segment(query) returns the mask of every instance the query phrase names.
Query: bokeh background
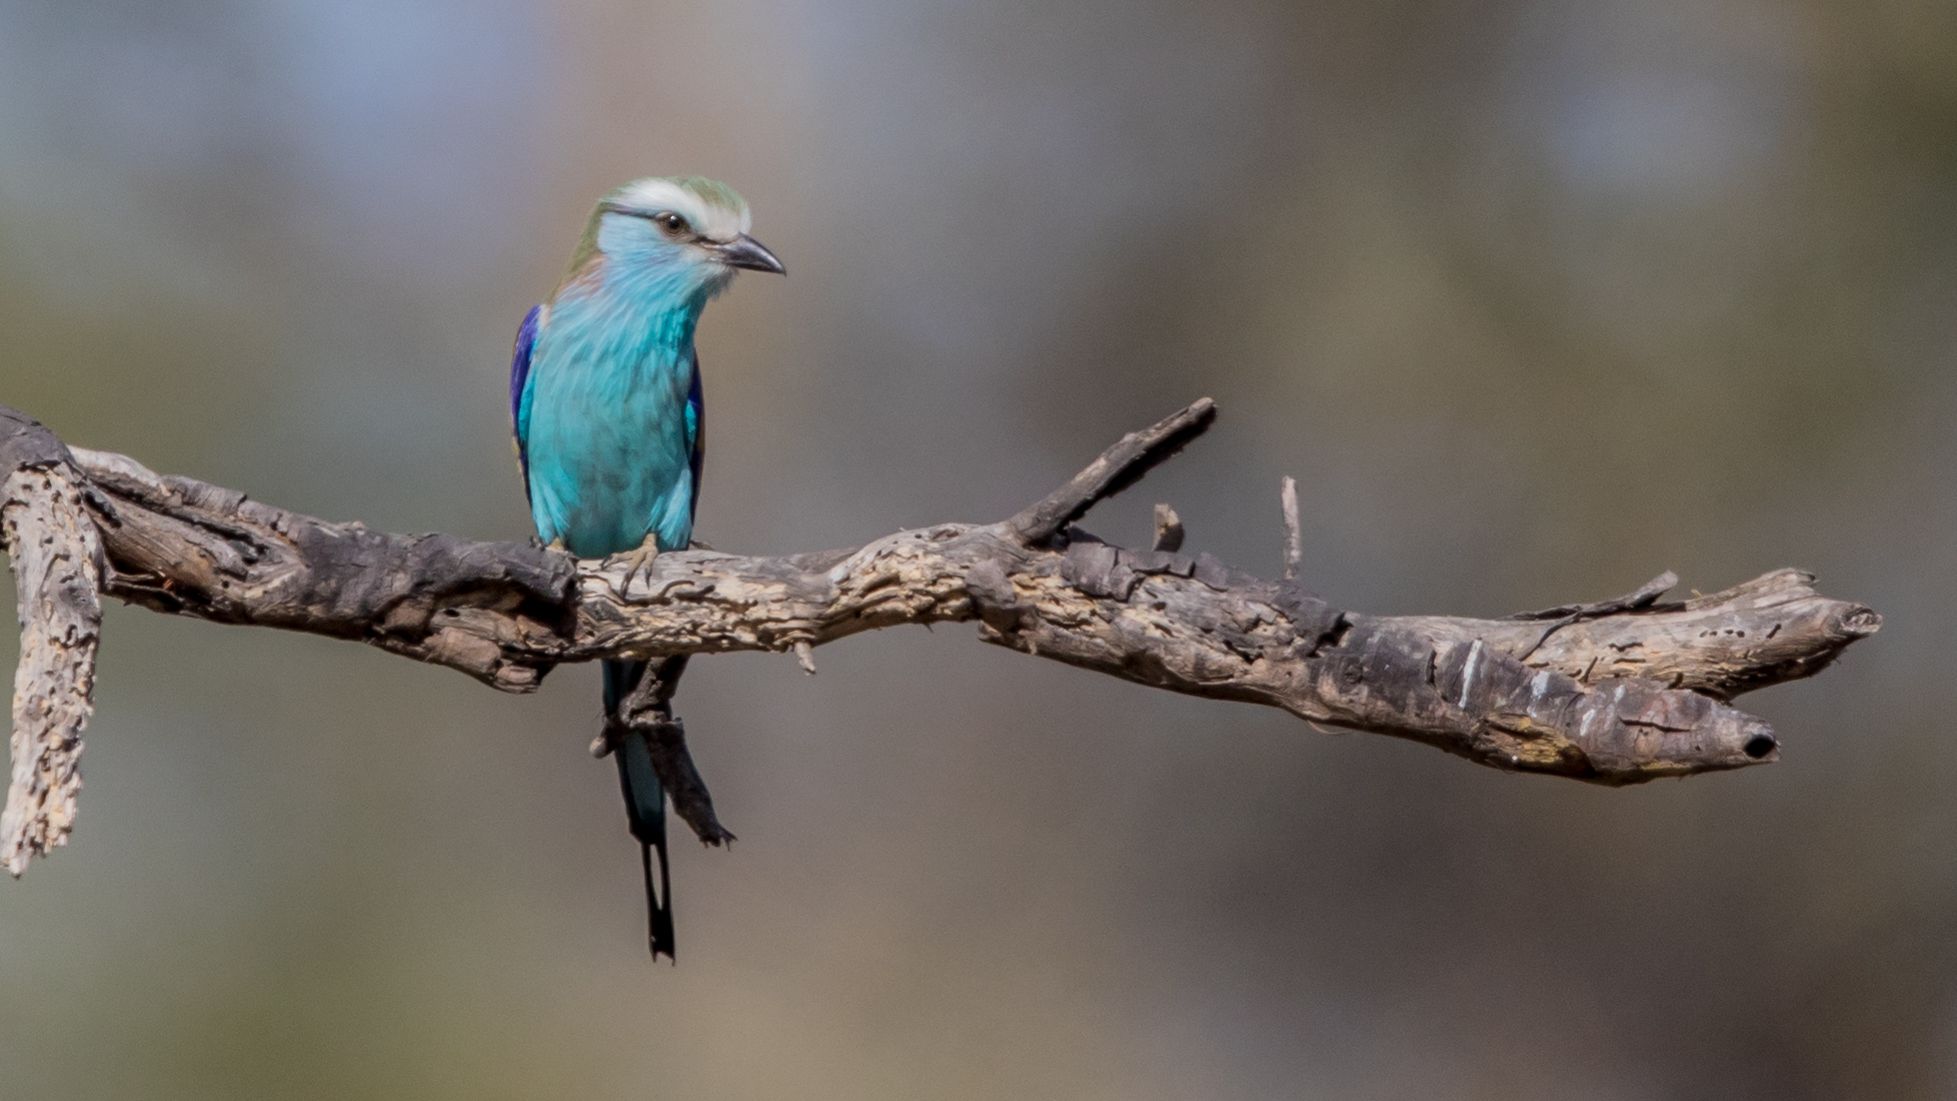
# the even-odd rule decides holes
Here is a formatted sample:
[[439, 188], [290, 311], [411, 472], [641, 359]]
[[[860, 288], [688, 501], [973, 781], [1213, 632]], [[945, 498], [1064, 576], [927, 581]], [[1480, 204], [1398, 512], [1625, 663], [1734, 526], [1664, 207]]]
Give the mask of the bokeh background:
[[881, 633], [820, 651], [813, 680], [782, 656], [701, 660], [681, 706], [737, 847], [677, 855], [681, 966], [646, 961], [638, 873], [609, 766], [589, 759], [597, 677], [574, 668], [525, 699], [347, 644], [111, 611], [76, 840], [0, 895], [0, 1093], [9, 1098], [1904, 1098], [1957, 1096], [1957, 759], [1949, 646], [1957, 571], [1957, 8], [1928, 2], [1786, 0], [1123, 4], [334, 2], [5, 4], [0, 25], [0, 397], [86, 443], [330, 518], [509, 539], [527, 534], [504, 407], [508, 344], [521, 313], [553, 283], [595, 197], [636, 174], [701, 171], [735, 183], [792, 276], [744, 279], [702, 326], [713, 441], [701, 534], [720, 548], [765, 553], [851, 544], [901, 526], [1009, 514], [1121, 433], [1207, 393], [1225, 412], [1210, 436], [1089, 523], [1108, 538], [1143, 539], [1152, 500], [1173, 501], [1201, 550], [1274, 572], [1279, 476], [1301, 477], [1309, 580], [1334, 600], [1370, 611], [1496, 613], [1621, 592], [1668, 566], [1706, 591], [1790, 564], [1888, 615], [1886, 629], [1820, 678], [1747, 698], [1783, 735], [1778, 766], [1620, 791], [1491, 772], [1405, 742], [1321, 735], [1276, 712], [1170, 696], [982, 646], [968, 629]]

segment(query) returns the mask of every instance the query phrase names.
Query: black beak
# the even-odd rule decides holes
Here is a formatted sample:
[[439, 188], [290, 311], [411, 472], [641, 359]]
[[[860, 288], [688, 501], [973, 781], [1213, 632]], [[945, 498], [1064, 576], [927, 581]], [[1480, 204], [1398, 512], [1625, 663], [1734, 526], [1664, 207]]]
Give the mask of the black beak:
[[726, 243], [717, 243], [711, 246], [721, 262], [733, 267], [785, 275], [785, 267], [771, 251], [750, 236], [743, 234]]

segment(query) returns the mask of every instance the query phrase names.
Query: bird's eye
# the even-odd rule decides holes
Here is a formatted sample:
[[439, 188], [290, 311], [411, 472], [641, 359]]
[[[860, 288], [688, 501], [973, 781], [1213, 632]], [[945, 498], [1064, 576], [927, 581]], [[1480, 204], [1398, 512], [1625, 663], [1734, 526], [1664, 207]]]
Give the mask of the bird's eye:
[[676, 236], [684, 232], [688, 227], [688, 223], [684, 217], [674, 212], [662, 212], [654, 216], [654, 221], [662, 227], [667, 234]]

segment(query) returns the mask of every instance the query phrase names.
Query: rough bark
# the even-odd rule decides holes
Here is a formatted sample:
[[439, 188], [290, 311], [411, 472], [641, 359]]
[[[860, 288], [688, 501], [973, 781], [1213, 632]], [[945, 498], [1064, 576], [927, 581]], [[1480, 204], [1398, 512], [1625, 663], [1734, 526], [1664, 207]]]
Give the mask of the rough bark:
[[[908, 624], [977, 620], [983, 640], [1159, 688], [1277, 707], [1305, 719], [1424, 742], [1485, 765], [1615, 785], [1774, 761], [1779, 745], [1768, 723], [1727, 706], [1737, 693], [1814, 673], [1881, 623], [1872, 609], [1817, 594], [1809, 574], [1783, 569], [1712, 595], [1665, 603], [1670, 574], [1620, 598], [1498, 620], [1429, 616], [1380, 617], [1335, 607], [1287, 577], [1272, 581], [1231, 568], [1207, 554], [1178, 554], [1183, 532], [1168, 510], [1152, 549], [1105, 544], [1075, 526], [1095, 503], [1129, 485], [1203, 431], [1215, 414], [1207, 399], [1115, 444], [1060, 489], [1002, 523], [941, 525], [894, 533], [855, 549], [757, 558], [700, 550], [665, 554], [629, 585], [623, 563], [576, 560], [531, 544], [474, 542], [444, 535], [394, 535], [295, 514], [195, 480], [157, 475], [125, 456], [75, 449], [71, 458], [26, 417], [0, 421], [0, 469], [65, 484], [12, 509], [17, 572], [38, 559], [20, 549], [58, 527], [64, 562], [94, 562], [94, 532], [110, 566], [100, 583], [111, 596], [162, 612], [360, 640], [394, 653], [457, 669], [504, 691], [532, 691], [555, 664], [611, 657], [760, 650], [794, 652], [809, 669], [809, 648], [863, 631]], [[29, 601], [23, 584], [23, 618], [67, 641], [68, 674], [45, 683], [67, 706], [57, 743], [71, 748], [53, 763], [73, 774], [95, 624]], [[664, 734], [669, 778], [695, 795], [680, 812], [705, 838], [721, 831], [675, 722]], [[69, 604], [92, 609], [94, 570], [68, 569]], [[1298, 564], [1296, 507], [1285, 493], [1286, 573]], [[41, 685], [44, 674], [22, 658], [24, 682]], [[16, 762], [26, 723], [16, 697]]]
[[12, 701], [11, 775], [7, 801], [0, 815], [0, 866], [18, 877], [31, 859], [65, 843], [73, 827], [81, 781], [79, 765], [83, 731], [92, 709], [92, 689], [101, 613], [97, 594], [102, 557], [96, 526], [83, 504], [84, 484], [76, 476], [64, 447], [42, 426], [0, 406], [0, 543], [9, 555], [16, 586], [21, 648]]

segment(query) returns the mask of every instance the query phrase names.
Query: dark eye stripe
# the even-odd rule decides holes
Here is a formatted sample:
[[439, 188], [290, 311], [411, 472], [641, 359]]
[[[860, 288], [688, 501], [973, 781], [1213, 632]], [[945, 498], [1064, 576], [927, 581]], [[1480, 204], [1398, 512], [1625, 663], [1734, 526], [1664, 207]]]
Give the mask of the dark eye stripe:
[[607, 212], [648, 220], [670, 234], [698, 237], [698, 233], [693, 229], [689, 220], [684, 215], [668, 210], [650, 211], [613, 202], [601, 203], [601, 208]]

